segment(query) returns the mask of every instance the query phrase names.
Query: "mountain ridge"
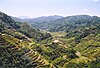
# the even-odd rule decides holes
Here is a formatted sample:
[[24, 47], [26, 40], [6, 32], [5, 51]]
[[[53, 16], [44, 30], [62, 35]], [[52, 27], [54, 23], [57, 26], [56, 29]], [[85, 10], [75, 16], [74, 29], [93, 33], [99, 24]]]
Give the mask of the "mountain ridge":
[[[13, 67], [28, 68], [28, 67], [33, 68], [78, 68], [100, 68], [100, 18], [96, 16], [91, 17], [91, 16], [84, 15], [67, 17], [48, 22], [39, 22], [31, 24], [30, 24], [26, 22], [21, 22], [15, 21], [9, 16], [1, 12], [0, 13], [0, 67], [13, 68]], [[38, 29], [35, 28], [32, 27], [36, 27], [36, 25]], [[38, 30], [43, 28], [43, 32], [42, 30]], [[46, 29], [47, 31], [47, 32], [45, 31]]]
[[21, 19], [17, 17], [11, 17], [16, 21], [29, 22], [41, 22], [48, 21], [46, 22], [51, 21], [61, 18], [63, 18], [63, 16], [55, 15], [51, 16], [44, 16], [33, 18], [25, 18]]

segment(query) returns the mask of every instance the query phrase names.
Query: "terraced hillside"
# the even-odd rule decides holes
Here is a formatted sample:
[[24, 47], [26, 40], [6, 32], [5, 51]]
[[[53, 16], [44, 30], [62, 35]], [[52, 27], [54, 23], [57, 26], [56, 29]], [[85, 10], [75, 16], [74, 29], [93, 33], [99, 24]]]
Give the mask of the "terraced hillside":
[[49, 64], [49, 62], [40, 54], [32, 49], [33, 47], [34, 46], [35, 46], [37, 42], [42, 41], [42, 40], [50, 37], [50, 34], [41, 32], [39, 30], [35, 29], [34, 29], [27, 24], [26, 23], [16, 22], [12, 19], [10, 18], [12, 17], [8, 16], [5, 14], [1, 12], [0, 13], [0, 67], [5, 68], [12, 68], [16, 67], [21, 68], [25, 67], [38, 68], [43, 68], [52, 66], [51, 67], [54, 65], [51, 66], [51, 64]]
[[[23, 23], [21, 22], [17, 22], [15, 21], [9, 16], [4, 13], [0, 12], [0, 32], [3, 33], [7, 33], [14, 36], [16, 35], [16, 37], [19, 37], [17, 35], [20, 35], [22, 32], [22, 34], [27, 36], [27, 37], [31, 38], [35, 41], [40, 41], [45, 39], [51, 37], [51, 35], [47, 33], [43, 33], [41, 32], [37, 29], [33, 29], [31, 26], [24, 22]], [[20, 34], [18, 34], [19, 31]], [[14, 31], [14, 35], [13, 33]], [[11, 34], [11, 32], [12, 32], [12, 33]], [[16, 32], [16, 33], [15, 34], [15, 32]]]
[[23, 42], [19, 40], [20, 39], [15, 38], [12, 36], [10, 36], [6, 34], [0, 34], [0, 67], [6, 67], [10, 68], [11, 66], [11, 68], [16, 67], [22, 67], [20, 68], [24, 67], [28, 67], [41, 68], [39, 67], [43, 68], [41, 67], [46, 67], [50, 66], [48, 61], [43, 58], [43, 56], [42, 56], [38, 53], [36, 51], [32, 50], [32, 45], [27, 44], [30, 42], [24, 43], [27, 41]]
[[[75, 21], [78, 21], [78, 25], [80, 23], [82, 24], [83, 21], [87, 21], [85, 22], [84, 26], [78, 27], [77, 28], [75, 22], [74, 22], [76, 29], [73, 29], [73, 26], [71, 30], [65, 29], [63, 31], [55, 32], [51, 32], [41, 31], [38, 29], [33, 29], [31, 26], [24, 22], [16, 22], [9, 16], [1, 12], [0, 13], [0, 67], [3, 68], [100, 68], [100, 19], [97, 17], [90, 17], [89, 15], [89, 23], [86, 24], [88, 21], [84, 16], [81, 17], [81, 19], [80, 21], [80, 17], [75, 17], [78, 19], [76, 20], [74, 15], [74, 17], [68, 17], [69, 19], [71, 18], [70, 22], [72, 19]], [[62, 19], [65, 21], [66, 18]], [[72, 24], [73, 22], [71, 22], [69, 23]], [[58, 19], [62, 21], [64, 23], [61, 19]], [[59, 24], [59, 21], [58, 22]], [[67, 25], [66, 26], [67, 28]], [[70, 27], [71, 29], [71, 26]]]

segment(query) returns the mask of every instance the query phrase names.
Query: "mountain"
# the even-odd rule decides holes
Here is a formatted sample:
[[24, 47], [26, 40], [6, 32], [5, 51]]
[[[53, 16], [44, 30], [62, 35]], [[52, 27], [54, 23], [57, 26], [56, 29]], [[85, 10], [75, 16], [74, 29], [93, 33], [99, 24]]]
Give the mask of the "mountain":
[[[9, 34], [13, 35], [13, 33], [8, 32], [11, 31], [11, 32], [16, 31], [25, 35], [28, 36], [28, 37], [33, 39], [34, 40], [39, 41], [49, 37], [51, 35], [47, 33], [43, 33], [38, 30], [39, 29], [34, 29], [29, 25], [26, 23], [19, 22], [15, 22], [11, 17], [6, 15], [7, 14], [1, 13], [0, 14], [0, 31], [3, 32], [7, 32]], [[8, 30], [9, 30], [9, 31], [8, 31]]]
[[42, 67], [46, 68], [44, 67], [49, 67], [50, 65], [48, 61], [40, 54], [36, 51], [35, 51], [32, 49], [36, 44], [38, 42], [51, 37], [52, 36], [48, 33], [38, 31], [40, 30], [34, 29], [29, 25], [26, 23], [19, 22], [15, 22], [12, 18], [4, 13], [0, 12], [0, 67], [4, 68], [4, 67], [8, 68], [19, 67], [23, 68], [24, 67], [33, 67], [38, 68]]
[[24, 21], [20, 18], [15, 17], [11, 16], [11, 18], [15, 20], [15, 21], [22, 22]]
[[68, 31], [84, 26], [86, 27], [91, 26], [89, 27], [96, 26], [94, 25], [100, 24], [99, 22], [100, 20], [100, 18], [96, 16], [82, 15], [77, 15], [75, 16], [70, 16], [60, 19], [53, 21], [48, 23], [49, 27], [48, 26], [49, 31]]
[[[50, 61], [55, 67], [62, 68], [60, 67], [67, 68], [77, 68], [75, 67], [83, 68], [87, 67], [88, 68], [88, 67], [93, 68], [93, 67], [95, 68], [99, 68], [100, 66], [100, 52], [99, 54], [100, 50], [100, 40], [99, 42], [100, 38], [100, 18], [96, 16], [82, 15], [78, 15], [74, 16], [69, 16], [64, 18], [58, 19], [54, 21], [46, 22], [42, 22], [42, 24], [39, 22], [31, 24], [32, 26], [37, 28], [39, 29], [46, 30], [50, 31], [53, 37], [54, 41], [50, 43], [50, 42], [46, 44], [43, 46], [35, 46], [36, 51], [37, 51], [41, 54], [46, 57], [46, 59]], [[47, 39], [46, 43], [48, 41]], [[63, 33], [64, 32], [66, 33]]]
[[53, 21], [57, 19], [63, 18], [63, 16], [53, 15], [55, 16], [46, 16], [48, 17], [44, 16], [36, 18], [30, 19], [30, 21], [27, 21], [27, 19], [25, 20], [24, 18], [25, 21], [30, 22], [43, 22], [47, 21], [45, 22]]
[[[29, 25], [27, 23], [17, 22], [15, 21], [9, 16], [4, 13], [0, 12], [0, 67], [6, 67], [10, 68], [15, 67], [21, 67], [21, 68], [25, 67], [28, 68], [26, 67], [39, 68], [54, 68], [57, 66], [52, 64], [54, 63], [49, 63], [52, 61], [57, 58], [60, 58], [60, 56], [64, 56], [65, 54], [69, 56], [67, 57], [70, 59], [77, 57], [75, 54], [74, 49], [73, 51], [70, 47], [70, 49], [67, 49], [58, 44], [53, 43], [52, 38], [52, 36], [48, 33], [43, 32], [41, 33], [38, 29], [34, 29]], [[56, 51], [53, 50], [57, 49], [56, 50]], [[63, 57], [62, 59], [64, 60]], [[64, 62], [65, 64], [65, 61]]]
[[[4, 13], [0, 12], [0, 67], [3, 68], [14, 68], [12, 67], [21, 68], [61, 68], [100, 68], [100, 18], [96, 16], [80, 15], [74, 16], [70, 16], [63, 18], [58, 19], [54, 21], [44, 22], [38, 22], [34, 23], [34, 25], [31, 26], [31, 24], [24, 22], [19, 22], [14, 20], [9, 16]], [[48, 27], [47, 29], [43, 29], [43, 31], [32, 27], [33, 26], [35, 26], [35, 24], [37, 25], [38, 24], [39, 26], [40, 27], [36, 26], [36, 27], [41, 29], [43, 27]], [[44, 31], [48, 29], [48, 32]]]
[[26, 22], [28, 22], [30, 24], [37, 22], [48, 22], [53, 21], [64, 17], [62, 16], [55, 15], [53, 16], [44, 16], [35, 18], [29, 19], [31, 18], [22, 18], [22, 19], [19, 17], [20, 18], [16, 17], [12, 17], [15, 21]]
[[[63, 16], [54, 15], [54, 16], [42, 16], [43, 17], [33, 18], [33, 19], [25, 18], [25, 19], [21, 19], [16, 17], [12, 17], [12, 19], [14, 19], [15, 21], [19, 21], [19, 22], [27, 22], [28, 24], [32, 25], [34, 28], [37, 28], [37, 29], [47, 29], [48, 27], [45, 27], [47, 23], [47, 26], [48, 26], [48, 23], [47, 22], [54, 21], [58, 19], [60, 19], [63, 18]], [[46, 22], [46, 23], [45, 23]], [[39, 24], [40, 24], [40, 25]], [[44, 25], [44, 26], [43, 26]]]
[[92, 26], [100, 23], [97, 21], [100, 21], [100, 18], [96, 16], [82, 15], [78, 15], [74, 16], [70, 16], [61, 18], [51, 21], [47, 21], [41, 22], [43, 21], [39, 22], [32, 22], [34, 23], [30, 22], [29, 23], [30, 25], [35, 28], [43, 30], [47, 30], [51, 32], [63, 31], [67, 32], [80, 27], [84, 26], [88, 27], [89, 26], [93, 27]]
[[69, 16], [65, 17], [59, 16], [54, 15], [56, 16], [41, 17], [32, 19], [23, 19], [23, 20], [16, 18], [18, 19], [14, 18], [12, 18], [17, 20], [15, 21], [24, 21], [25, 23], [25, 21], [29, 23], [27, 24], [29, 24], [33, 27], [38, 29], [52, 31], [50, 32], [62, 31], [66, 31], [66, 32], [71, 30], [76, 29], [80, 27], [84, 27], [85, 26], [86, 27], [91, 26], [91, 27], [96, 25], [99, 24], [100, 18], [96, 16], [83, 15]]
[[29, 17], [27, 16], [20, 16], [17, 18], [24, 19], [29, 19]]

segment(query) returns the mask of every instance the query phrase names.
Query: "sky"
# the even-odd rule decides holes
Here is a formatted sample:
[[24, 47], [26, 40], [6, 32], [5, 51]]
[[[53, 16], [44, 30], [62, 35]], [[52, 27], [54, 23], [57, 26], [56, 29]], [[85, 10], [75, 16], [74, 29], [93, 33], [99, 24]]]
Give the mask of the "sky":
[[67, 17], [66, 16], [78, 15], [82, 15], [86, 14], [84, 15], [99, 16], [100, 18], [100, 0], [0, 0], [0, 11], [5, 13], [11, 16], [17, 17], [26, 16], [32, 18], [41, 17], [39, 16], [43, 16], [58, 15], [63, 16]]

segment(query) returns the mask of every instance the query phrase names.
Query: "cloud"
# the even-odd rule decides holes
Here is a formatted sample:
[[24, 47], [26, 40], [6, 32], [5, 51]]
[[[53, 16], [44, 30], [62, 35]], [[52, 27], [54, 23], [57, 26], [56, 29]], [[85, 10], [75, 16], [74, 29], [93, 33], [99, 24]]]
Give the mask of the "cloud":
[[66, 7], [66, 9], [72, 9], [70, 7]]
[[98, 2], [100, 0], [93, 0], [94, 2]]
[[88, 9], [83, 9], [83, 11], [88, 11]]

